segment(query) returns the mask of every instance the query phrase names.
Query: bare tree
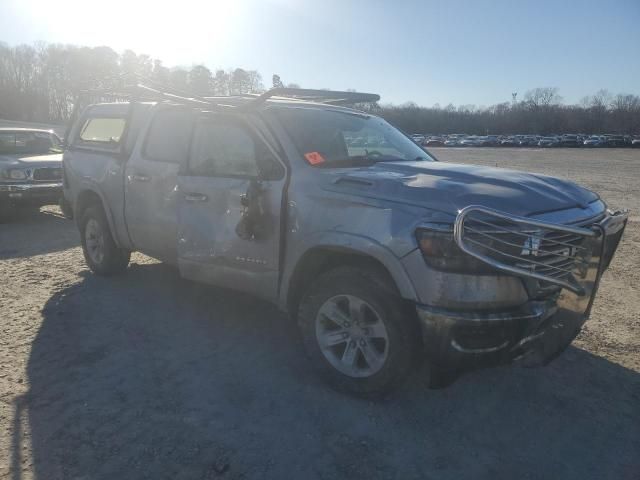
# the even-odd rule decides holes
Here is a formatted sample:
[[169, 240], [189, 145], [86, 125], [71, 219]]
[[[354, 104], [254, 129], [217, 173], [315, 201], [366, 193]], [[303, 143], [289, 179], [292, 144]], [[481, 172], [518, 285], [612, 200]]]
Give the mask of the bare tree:
[[561, 103], [562, 98], [558, 94], [558, 89], [554, 87], [540, 87], [527, 91], [525, 94], [525, 102], [533, 109], [538, 109]]
[[284, 87], [284, 85], [279, 75], [275, 74], [272, 77], [272, 88], [280, 88]]
[[[612, 124], [618, 127], [618, 133], [634, 131], [636, 133], [640, 131], [640, 96], [631, 94], [618, 94], [613, 99], [611, 103], [611, 112]], [[619, 127], [623, 125], [623, 129]]]
[[257, 71], [253, 70], [248, 71], [240, 68], [237, 68], [230, 73], [229, 88], [229, 93], [232, 95], [238, 95], [248, 93], [258, 93], [264, 90], [261, 76]]
[[229, 95], [238, 95], [250, 92], [250, 81], [248, 73], [245, 69], [237, 68], [230, 73], [229, 89]]
[[262, 82], [262, 78], [260, 73], [255, 70], [250, 70], [247, 72], [249, 79], [249, 89], [248, 93], [260, 93], [264, 91], [264, 86]]
[[229, 94], [229, 87], [230, 75], [223, 70], [219, 69], [216, 73], [213, 79], [213, 91], [215, 95], [220, 95], [224, 96]]
[[188, 83], [190, 91], [198, 95], [205, 96], [210, 95], [212, 91], [213, 81], [211, 71], [203, 65], [196, 65], [189, 71], [188, 78]]
[[611, 103], [612, 96], [610, 92], [605, 89], [600, 89], [595, 94], [589, 97], [589, 106], [606, 110], [607, 106]]

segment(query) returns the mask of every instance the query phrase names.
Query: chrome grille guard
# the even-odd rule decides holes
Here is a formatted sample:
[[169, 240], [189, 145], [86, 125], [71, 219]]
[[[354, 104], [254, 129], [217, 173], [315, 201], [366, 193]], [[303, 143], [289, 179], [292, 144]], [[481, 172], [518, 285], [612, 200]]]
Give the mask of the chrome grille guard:
[[454, 237], [459, 249], [499, 270], [516, 275], [535, 279], [564, 287], [581, 296], [586, 293], [577, 278], [585, 278], [593, 258], [598, 263], [601, 256], [600, 249], [602, 242], [592, 242], [603, 235], [602, 228], [598, 228], [596, 221], [586, 227], [557, 224], [509, 214], [485, 207], [472, 205], [459, 211], [454, 226]]

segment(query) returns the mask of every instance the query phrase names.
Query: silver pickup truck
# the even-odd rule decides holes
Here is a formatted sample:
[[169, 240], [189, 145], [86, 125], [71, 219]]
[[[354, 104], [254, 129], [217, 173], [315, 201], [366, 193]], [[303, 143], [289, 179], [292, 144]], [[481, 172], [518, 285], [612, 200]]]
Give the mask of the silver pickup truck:
[[69, 131], [64, 159], [64, 193], [75, 215], [87, 264], [96, 274], [109, 275], [125, 271], [133, 250], [176, 266], [184, 278], [251, 293], [276, 304], [297, 321], [311, 361], [334, 388], [362, 395], [386, 393], [404, 379], [418, 361], [426, 361], [434, 387], [449, 384], [461, 371], [514, 361], [530, 367], [547, 363], [569, 345], [588, 317], [601, 275], [611, 260], [626, 226], [627, 213], [610, 211], [597, 194], [565, 180], [522, 172], [441, 162], [381, 118], [343, 105], [378, 100], [377, 95], [277, 88], [260, 96], [186, 98], [140, 86], [129, 102], [92, 104], [82, 111]]

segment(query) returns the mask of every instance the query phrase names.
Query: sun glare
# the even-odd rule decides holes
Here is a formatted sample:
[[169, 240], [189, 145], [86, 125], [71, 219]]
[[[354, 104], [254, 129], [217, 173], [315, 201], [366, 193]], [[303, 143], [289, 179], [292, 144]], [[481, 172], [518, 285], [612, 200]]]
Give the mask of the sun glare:
[[241, 34], [242, 18], [251, 13], [248, 4], [229, 0], [183, 0], [179, 2], [116, 0], [101, 2], [81, 0], [59, 0], [55, 2], [42, 2], [35, 0], [28, 0], [19, 4], [25, 15], [42, 25], [42, 30], [49, 37], [64, 39], [63, 43], [79, 43], [87, 45], [107, 45], [117, 50], [130, 49], [162, 58], [169, 63], [178, 63], [186, 57], [198, 61], [229, 48], [235, 38]]

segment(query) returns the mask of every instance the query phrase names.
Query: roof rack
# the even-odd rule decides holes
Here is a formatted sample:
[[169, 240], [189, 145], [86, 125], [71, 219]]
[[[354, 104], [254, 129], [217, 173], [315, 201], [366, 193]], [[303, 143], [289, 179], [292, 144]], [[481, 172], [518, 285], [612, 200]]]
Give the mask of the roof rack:
[[[261, 94], [244, 94], [228, 96], [198, 96], [172, 89], [168, 89], [151, 80], [135, 75], [136, 83], [108, 89], [86, 89], [79, 91], [73, 109], [69, 124], [72, 125], [79, 113], [80, 98], [89, 96], [98, 97], [112, 97], [129, 100], [130, 104], [128, 116], [133, 115], [133, 105], [140, 101], [168, 101], [178, 104], [195, 106], [205, 109], [224, 109], [238, 107], [248, 110], [261, 106], [269, 99], [285, 99], [303, 101], [310, 101], [332, 105], [345, 105], [376, 102], [380, 100], [380, 96], [376, 94], [353, 92], [292, 88], [273, 88]], [[234, 104], [233, 99], [244, 100], [239, 104]], [[121, 82], [124, 77], [118, 77]], [[67, 135], [71, 130], [67, 128]], [[65, 134], [65, 142], [68, 140]]]
[[[376, 102], [380, 100], [380, 96], [376, 94], [355, 92], [281, 87], [271, 89], [261, 94], [244, 94], [225, 96], [200, 96], [174, 89], [167, 88], [151, 79], [136, 75], [129, 75], [126, 77], [120, 76], [115, 80], [121, 83], [124, 79], [125, 85], [109, 89], [86, 89], [79, 92], [80, 97], [92, 96], [99, 97], [117, 97], [132, 101], [141, 100], [154, 101], [163, 100], [183, 104], [205, 107], [224, 107], [235, 106], [228, 101], [234, 99], [243, 100], [242, 105], [249, 109], [263, 104], [269, 99], [284, 99], [304, 101], [310, 101], [335, 105], [344, 105]], [[133, 82], [127, 85], [126, 81]]]
[[116, 97], [126, 99], [132, 101], [143, 101], [164, 100], [171, 101], [182, 104], [188, 104], [200, 106], [215, 106], [215, 102], [213, 102], [201, 97], [195, 96], [174, 90], [154, 88], [144, 84], [139, 83], [114, 89], [95, 89], [97, 90], [88, 89], [79, 91], [79, 96], [112, 97]]
[[305, 101], [311, 101], [335, 105], [346, 105], [358, 103], [368, 103], [380, 101], [380, 96], [376, 94], [356, 92], [338, 91], [281, 87], [277, 88], [273, 88], [258, 96], [250, 104], [256, 106], [262, 104], [271, 98], [280, 98], [295, 99]]

